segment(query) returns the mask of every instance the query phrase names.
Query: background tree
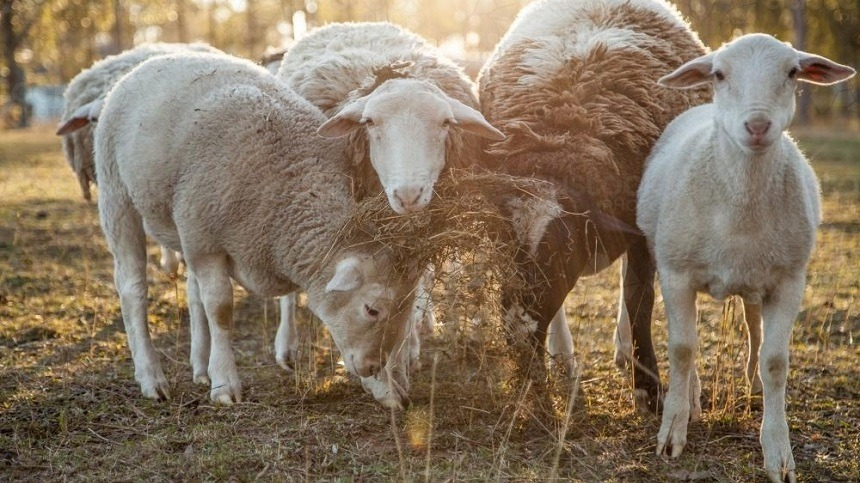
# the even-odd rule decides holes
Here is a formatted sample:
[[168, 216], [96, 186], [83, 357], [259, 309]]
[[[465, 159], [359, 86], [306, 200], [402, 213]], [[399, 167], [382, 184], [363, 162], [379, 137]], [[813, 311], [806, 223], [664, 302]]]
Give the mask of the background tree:
[[21, 48], [31, 29], [38, 19], [46, 0], [29, 1], [25, 0], [0, 0], [0, 40], [2, 44], [5, 67], [3, 71], [5, 94], [7, 101], [4, 107], [4, 117], [14, 125], [24, 127], [28, 125], [28, 109], [25, 101], [26, 89], [26, 80], [25, 71], [21, 65], [22, 55]]

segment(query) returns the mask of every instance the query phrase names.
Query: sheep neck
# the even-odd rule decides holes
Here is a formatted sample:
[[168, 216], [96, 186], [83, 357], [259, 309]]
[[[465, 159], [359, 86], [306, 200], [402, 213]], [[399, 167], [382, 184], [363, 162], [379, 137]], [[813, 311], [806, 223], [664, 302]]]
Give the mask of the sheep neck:
[[741, 148], [718, 126], [714, 135], [717, 148], [712, 170], [712, 174], [724, 197], [729, 201], [729, 205], [746, 217], [758, 211], [758, 207], [769, 204], [760, 201], [774, 199], [774, 190], [778, 186], [785, 167], [784, 156], [779, 155], [783, 144], [780, 139], [761, 153], [751, 153]]

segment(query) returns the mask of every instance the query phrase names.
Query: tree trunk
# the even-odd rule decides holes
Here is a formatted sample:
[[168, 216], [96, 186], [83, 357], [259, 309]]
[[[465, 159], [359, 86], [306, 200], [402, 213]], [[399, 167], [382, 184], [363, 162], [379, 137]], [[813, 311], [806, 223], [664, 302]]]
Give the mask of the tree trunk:
[[177, 35], [179, 43], [188, 43], [188, 38], [187, 31], [185, 21], [185, 0], [177, 0], [176, 4], [177, 14]]
[[[794, 47], [799, 50], [806, 50], [807, 27], [806, 16], [806, 0], [794, 0], [791, 6], [791, 10], [794, 32]], [[797, 111], [795, 119], [798, 125], [809, 125], [809, 114], [811, 102], [811, 91], [807, 88], [802, 88], [799, 97], [797, 105]]]
[[3, 4], [0, 19], [0, 36], [2, 40], [5, 60], [9, 72], [6, 81], [6, 87], [8, 98], [8, 105], [13, 108], [18, 107], [18, 115], [15, 126], [23, 128], [29, 124], [29, 110], [25, 100], [26, 90], [25, 73], [16, 59], [15, 55], [20, 45], [21, 39], [16, 34], [12, 17], [13, 10], [11, 1]]

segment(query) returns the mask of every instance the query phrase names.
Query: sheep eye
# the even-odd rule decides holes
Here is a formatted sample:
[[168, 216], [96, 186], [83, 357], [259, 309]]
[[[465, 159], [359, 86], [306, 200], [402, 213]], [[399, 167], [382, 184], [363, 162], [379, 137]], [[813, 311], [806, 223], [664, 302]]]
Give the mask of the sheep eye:
[[797, 67], [794, 67], [789, 71], [788, 76], [790, 79], [794, 79], [796, 76], [799, 70]]
[[721, 81], [725, 80], [725, 76], [723, 72], [718, 70], [714, 72], [714, 74], [715, 78], [719, 81]]
[[449, 119], [445, 119], [442, 124], [443, 127], [447, 128], [451, 126], [456, 123], [453, 120]]
[[371, 127], [375, 125], [374, 121], [373, 120], [369, 118], [366, 118], [361, 121], [361, 124], [365, 125], [367, 127]]
[[372, 317], [378, 317], [380, 313], [379, 310], [373, 308], [366, 304], [365, 303], [364, 307], [367, 314]]

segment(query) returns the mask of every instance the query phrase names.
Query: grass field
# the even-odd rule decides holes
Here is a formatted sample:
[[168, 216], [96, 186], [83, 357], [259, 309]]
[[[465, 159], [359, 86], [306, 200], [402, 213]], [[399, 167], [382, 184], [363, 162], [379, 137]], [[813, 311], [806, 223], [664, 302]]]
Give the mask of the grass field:
[[[743, 373], [746, 345], [740, 305], [701, 299], [699, 372], [702, 376], [704, 420], [690, 427], [688, 448], [678, 460], [666, 461], [654, 455], [659, 418], [634, 411], [628, 381], [612, 364], [612, 333], [617, 295], [616, 267], [581, 282], [566, 303], [582, 373], [580, 390], [568, 428], [533, 418], [521, 402], [524, 388], [513, 384], [503, 344], [489, 342], [479, 352], [438, 335], [429, 338], [422, 353], [423, 367], [413, 376], [412, 407], [404, 413], [388, 413], [345, 375], [319, 322], [300, 310], [301, 361], [296, 375], [288, 375], [275, 364], [271, 347], [277, 320], [275, 304], [238, 291], [234, 344], [246, 401], [233, 407], [215, 407], [208, 402], [208, 387], [193, 385], [188, 358], [187, 314], [183, 281], [175, 282], [158, 270], [156, 248], [150, 247], [150, 326], [172, 389], [170, 402], [154, 402], [140, 398], [112, 282], [112, 264], [99, 227], [96, 207], [83, 201], [56, 139], [48, 130], [0, 132], [0, 481], [325, 480], [498, 480], [531, 481], [559, 477], [580, 481], [765, 481], [758, 438], [761, 401], [746, 397]], [[860, 279], [860, 134], [811, 130], [798, 136], [822, 180], [825, 218], [810, 269], [804, 307], [795, 326], [787, 396], [792, 445], [801, 481], [860, 481]], [[665, 359], [665, 314], [658, 298], [653, 329], [659, 358]]]

